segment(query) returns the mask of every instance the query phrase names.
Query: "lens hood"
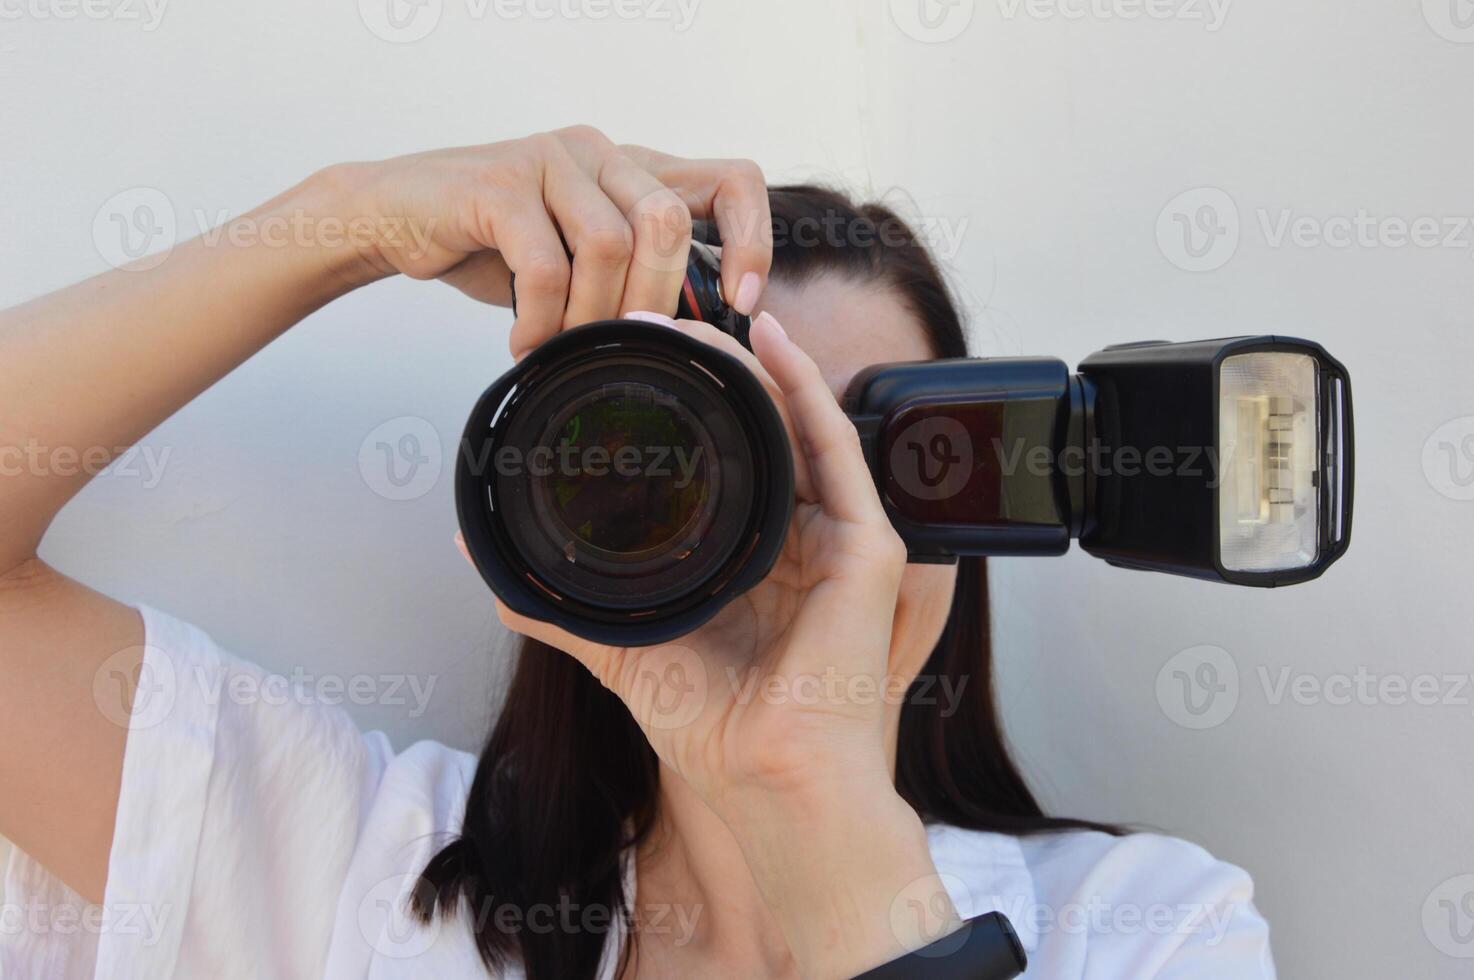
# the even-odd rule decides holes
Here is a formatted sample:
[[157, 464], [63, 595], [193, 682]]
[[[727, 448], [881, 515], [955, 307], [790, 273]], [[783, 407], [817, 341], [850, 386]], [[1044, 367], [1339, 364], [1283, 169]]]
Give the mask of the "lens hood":
[[676, 330], [642, 321], [609, 320], [571, 328], [540, 346], [483, 392], [468, 420], [456, 462], [455, 493], [459, 521], [472, 561], [490, 588], [511, 609], [598, 643], [644, 647], [674, 639], [697, 628], [769, 573], [782, 548], [794, 504], [792, 454], [780, 415], [762, 384], [738, 359]]

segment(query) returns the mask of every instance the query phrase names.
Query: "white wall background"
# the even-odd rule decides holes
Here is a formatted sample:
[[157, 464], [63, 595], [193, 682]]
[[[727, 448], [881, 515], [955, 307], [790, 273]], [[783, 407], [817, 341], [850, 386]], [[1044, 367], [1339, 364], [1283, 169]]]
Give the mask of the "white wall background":
[[[950, 262], [987, 352], [1057, 354], [1073, 361], [1112, 341], [1280, 332], [1321, 339], [1354, 373], [1360, 462], [1354, 548], [1320, 583], [1268, 593], [1117, 571], [1085, 557], [995, 562], [997, 637], [1006, 718], [1032, 780], [1056, 811], [1147, 824], [1196, 840], [1253, 872], [1284, 977], [1467, 977], [1474, 952], [1473, 691], [1450, 678], [1473, 671], [1468, 600], [1474, 549], [1474, 422], [1474, 181], [1474, 10], [1467, 0], [1357, 4], [1310, 0], [728, 0], [668, 0], [619, 0], [604, 20], [602, 0], [424, 0], [414, 42], [384, 28], [385, 0], [231, 4], [157, 0], [0, 0], [0, 306], [23, 300], [101, 270], [118, 241], [110, 216], [159, 191], [185, 238], [333, 161], [507, 138], [580, 120], [675, 153], [756, 157], [774, 179], [819, 176], [881, 191], [902, 187], [931, 224], [961, 237]], [[504, 655], [485, 589], [455, 553], [448, 474], [413, 501], [386, 500], [360, 469], [360, 448], [379, 425], [409, 415], [452, 447], [475, 394], [505, 367], [505, 312], [479, 307], [443, 286], [390, 281], [336, 303], [275, 344], [147, 439], [164, 474], [104, 477], [70, 506], [44, 545], [49, 561], [116, 596], [157, 605], [203, 625], [227, 646], [279, 670], [347, 678], [409, 672], [434, 689], [423, 714], [409, 692], [378, 683], [375, 704], [352, 706], [363, 725], [474, 747], [485, 728]], [[1229, 687], [1195, 731], [1169, 676], [1206, 646]], [[1215, 203], [1224, 235], [1192, 272], [1172, 215]], [[1427, 216], [1454, 242], [1394, 247], [1399, 226]], [[1437, 704], [1403, 703], [1393, 685], [1434, 683]], [[1327, 243], [1362, 213], [1370, 242]], [[1336, 705], [1360, 670], [1375, 696]], [[1285, 217], [1306, 220], [1298, 240], [1276, 234]]]

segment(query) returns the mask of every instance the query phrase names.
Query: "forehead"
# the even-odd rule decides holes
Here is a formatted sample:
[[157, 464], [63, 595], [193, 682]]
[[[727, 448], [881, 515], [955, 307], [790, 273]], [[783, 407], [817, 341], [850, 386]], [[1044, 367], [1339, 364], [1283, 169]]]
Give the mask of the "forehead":
[[775, 316], [792, 339], [814, 359], [836, 397], [840, 397], [852, 376], [872, 364], [932, 359], [935, 355], [928, 342], [922, 325], [893, 290], [833, 276], [821, 276], [799, 285], [774, 280], [767, 289], [758, 308]]

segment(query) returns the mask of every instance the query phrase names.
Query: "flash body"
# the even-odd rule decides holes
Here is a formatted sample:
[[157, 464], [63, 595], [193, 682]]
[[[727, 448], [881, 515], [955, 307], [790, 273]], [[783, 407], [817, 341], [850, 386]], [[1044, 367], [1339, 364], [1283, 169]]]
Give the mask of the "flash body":
[[1321, 575], [1349, 547], [1353, 477], [1351, 390], [1347, 371], [1318, 344], [1298, 339], [1268, 336], [1176, 343], [1157, 341], [1118, 345], [1088, 357], [1074, 374], [1056, 358], [961, 359], [875, 366], [859, 373], [846, 392], [845, 409], [855, 423], [887, 512], [915, 561], [949, 561], [963, 555], [1062, 555], [1076, 538], [1085, 551], [1114, 565], [1267, 588], [1303, 582]]

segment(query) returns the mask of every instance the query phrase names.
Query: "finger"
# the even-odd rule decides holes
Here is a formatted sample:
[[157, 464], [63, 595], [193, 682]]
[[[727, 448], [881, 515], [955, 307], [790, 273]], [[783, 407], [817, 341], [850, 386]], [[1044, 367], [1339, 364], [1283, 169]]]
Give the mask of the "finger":
[[715, 219], [722, 239], [722, 292], [736, 311], [750, 316], [766, 286], [772, 260], [772, 237], [771, 216], [765, 178], [760, 166], [748, 160], [687, 160], [637, 146], [625, 146], [620, 149], [659, 181], [679, 193], [695, 217]]
[[634, 247], [634, 233], [618, 206], [559, 144], [552, 144], [559, 148], [551, 153], [545, 185], [547, 205], [573, 256], [571, 282], [567, 306], [561, 323], [564, 328], [619, 316]]
[[473, 253], [449, 270], [441, 275], [440, 279], [476, 300], [493, 305], [506, 307], [511, 305], [512, 292], [510, 279], [511, 273], [506, 262], [498, 252], [485, 250]]
[[837, 520], [863, 524], [885, 524], [886, 519], [864, 457], [856, 429], [839, 406], [815, 362], [789, 339], [776, 319], [765, 311], [753, 323], [750, 339], [755, 353], [781, 391], [802, 453], [808, 463], [817, 499], [825, 513]]
[[493, 240], [515, 278], [517, 317], [508, 340], [513, 355], [519, 357], [561, 331], [571, 277], [571, 267], [564, 243], [550, 217], [541, 196], [508, 194], [495, 210], [499, 216]]
[[651, 310], [669, 315], [675, 312], [686, 272], [692, 233], [692, 215], [682, 197], [622, 153], [615, 153], [605, 158], [599, 172], [599, 185], [625, 216], [634, 233], [634, 252], [624, 290], [622, 311]]

